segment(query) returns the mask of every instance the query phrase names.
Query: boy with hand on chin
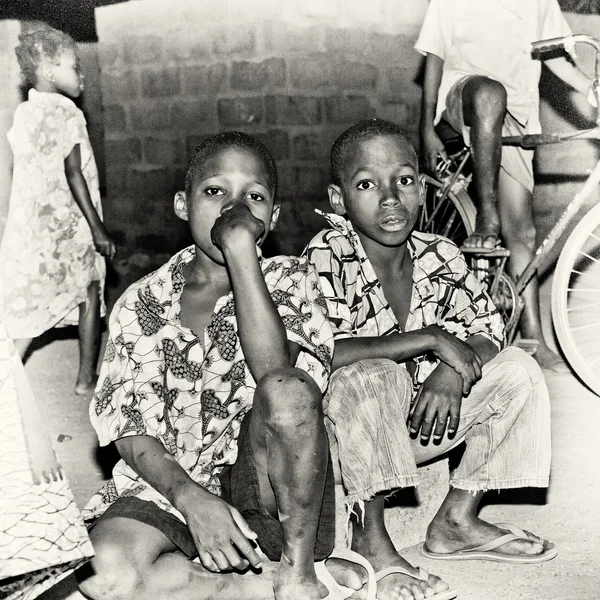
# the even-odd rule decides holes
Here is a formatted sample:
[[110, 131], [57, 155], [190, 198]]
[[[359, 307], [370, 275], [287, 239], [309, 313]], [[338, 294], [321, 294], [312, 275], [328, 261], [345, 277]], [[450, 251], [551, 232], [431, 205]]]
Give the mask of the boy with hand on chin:
[[[108, 484], [90, 501], [85, 512], [96, 554], [87, 572], [79, 572], [80, 590], [92, 599], [263, 598], [268, 585], [258, 573], [240, 579], [238, 573], [263, 567], [256, 545], [273, 561], [280, 561], [272, 580], [276, 600], [321, 599], [329, 593], [315, 573], [315, 559], [326, 559], [333, 549], [334, 529], [333, 481], [322, 411], [322, 391], [326, 388], [332, 351], [332, 332], [323, 310], [316, 274], [306, 260], [290, 257], [261, 258], [260, 247], [278, 219], [279, 207], [275, 202], [276, 166], [263, 144], [244, 133], [230, 132], [211, 137], [195, 149], [187, 170], [185, 190], [175, 196], [175, 214], [188, 222], [194, 245], [176, 254], [167, 264], [130, 287], [119, 300], [110, 319], [109, 337], [97, 390], [89, 410], [102, 446], [114, 441], [121, 457]], [[362, 587], [362, 575], [338, 565], [331, 573], [352, 590]]]
[[553, 545], [512, 525], [497, 526], [477, 518], [478, 505], [486, 490], [548, 485], [550, 461], [550, 414], [547, 388], [537, 362], [516, 347], [502, 350], [503, 326], [495, 307], [469, 270], [459, 249], [444, 237], [414, 231], [423, 197], [423, 182], [414, 148], [406, 132], [391, 122], [375, 119], [354, 124], [335, 141], [331, 152], [332, 182], [328, 191], [334, 214], [324, 215], [331, 227], [314, 236], [304, 252], [317, 269], [335, 336], [332, 376], [325, 400], [326, 419], [339, 447], [341, 473], [353, 519], [352, 548], [370, 561], [377, 573], [379, 599], [446, 600], [456, 596], [441, 579], [409, 564], [397, 551], [384, 525], [384, 492], [417, 484], [417, 465], [440, 455], [465, 439], [466, 448], [458, 468], [452, 473], [448, 495], [427, 530], [423, 553], [433, 559], [481, 559], [528, 563], [545, 561], [557, 555]]

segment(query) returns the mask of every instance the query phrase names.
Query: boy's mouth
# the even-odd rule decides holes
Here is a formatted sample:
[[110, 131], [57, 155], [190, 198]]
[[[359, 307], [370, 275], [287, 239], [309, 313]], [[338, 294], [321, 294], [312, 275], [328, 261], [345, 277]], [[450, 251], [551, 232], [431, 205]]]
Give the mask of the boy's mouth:
[[404, 228], [408, 220], [404, 216], [398, 215], [387, 215], [380, 223], [383, 230], [392, 232], [394, 231], [398, 231]]

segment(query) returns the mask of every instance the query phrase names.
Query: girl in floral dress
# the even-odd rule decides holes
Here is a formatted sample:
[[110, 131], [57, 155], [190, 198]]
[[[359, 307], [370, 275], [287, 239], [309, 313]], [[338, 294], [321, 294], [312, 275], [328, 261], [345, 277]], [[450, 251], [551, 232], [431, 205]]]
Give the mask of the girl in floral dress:
[[100, 318], [104, 313], [103, 292], [105, 273], [105, 257], [114, 257], [116, 249], [103, 224], [97, 170], [89, 140], [84, 116], [71, 99], [79, 97], [83, 88], [75, 44], [70, 36], [45, 25], [30, 33], [22, 34], [16, 52], [25, 85], [29, 88], [28, 99], [17, 108], [8, 136], [14, 156], [13, 180], [8, 217], [0, 249], [0, 304], [5, 325], [22, 357], [33, 339], [53, 327], [79, 323], [80, 362], [75, 391], [79, 395], [91, 394], [95, 384], [100, 335]]

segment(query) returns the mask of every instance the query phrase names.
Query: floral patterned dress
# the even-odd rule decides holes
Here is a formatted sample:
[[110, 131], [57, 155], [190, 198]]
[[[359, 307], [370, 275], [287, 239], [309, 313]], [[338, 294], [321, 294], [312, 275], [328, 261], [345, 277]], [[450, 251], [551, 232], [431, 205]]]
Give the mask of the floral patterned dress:
[[83, 172], [94, 207], [102, 218], [97, 169], [89, 140], [84, 115], [71, 100], [57, 93], [38, 92], [33, 89], [29, 91], [29, 99], [17, 108], [8, 138], [14, 155], [13, 181], [7, 223], [0, 247], [0, 305], [8, 335], [14, 339], [36, 337], [53, 327], [78, 323], [78, 305], [87, 301], [87, 288], [92, 281], [100, 281], [101, 310], [104, 315], [103, 289], [105, 274], [105, 259], [95, 251], [91, 231], [69, 188], [65, 173], [64, 160], [76, 144], [80, 145]]

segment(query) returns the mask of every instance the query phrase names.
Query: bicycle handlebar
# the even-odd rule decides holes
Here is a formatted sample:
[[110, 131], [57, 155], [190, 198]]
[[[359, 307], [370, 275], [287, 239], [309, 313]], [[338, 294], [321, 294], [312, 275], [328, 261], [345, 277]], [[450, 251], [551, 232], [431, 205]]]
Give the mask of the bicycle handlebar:
[[584, 34], [576, 34], [573, 35], [547, 39], [538, 41], [532, 43], [531, 53], [534, 58], [539, 58], [543, 53], [566, 49], [566, 51], [571, 53], [576, 43], [585, 43], [591, 45], [598, 54], [600, 51], [600, 41], [592, 36]]

